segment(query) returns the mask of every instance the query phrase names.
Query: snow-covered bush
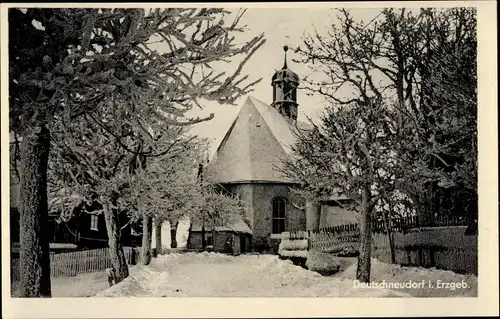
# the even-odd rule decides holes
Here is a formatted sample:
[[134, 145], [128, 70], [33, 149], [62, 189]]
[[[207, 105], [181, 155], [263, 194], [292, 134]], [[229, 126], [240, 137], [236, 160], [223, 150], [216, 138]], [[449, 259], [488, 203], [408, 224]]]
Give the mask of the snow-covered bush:
[[315, 271], [323, 275], [331, 275], [340, 271], [347, 269], [355, 260], [351, 258], [340, 257], [336, 255], [328, 253], [312, 251], [309, 251], [307, 260], [305, 266], [310, 270]]
[[332, 254], [341, 257], [354, 257], [358, 255], [359, 253], [359, 243], [352, 243], [346, 242], [348, 243], [340, 243], [337, 245], [323, 249], [322, 248], [322, 252]]
[[252, 249], [258, 252], [264, 252], [269, 251], [271, 247], [270, 246], [268, 241], [267, 238], [263, 237], [254, 237], [252, 241]]

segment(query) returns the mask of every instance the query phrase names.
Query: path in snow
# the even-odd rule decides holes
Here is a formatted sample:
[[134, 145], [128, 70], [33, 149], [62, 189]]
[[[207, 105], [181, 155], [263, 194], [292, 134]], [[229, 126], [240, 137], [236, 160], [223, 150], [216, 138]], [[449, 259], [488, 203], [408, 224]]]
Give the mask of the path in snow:
[[[477, 297], [477, 276], [461, 275], [450, 271], [412, 267], [406, 267], [384, 263], [372, 258], [372, 280], [376, 282], [384, 281], [393, 282], [421, 281], [466, 282], [470, 288], [453, 290], [432, 288], [420, 289], [398, 289], [394, 291], [383, 289], [368, 289], [354, 288], [353, 280], [356, 276], [356, 260], [343, 272], [330, 277], [325, 277], [297, 266], [288, 261], [279, 260], [276, 256], [266, 255], [256, 256], [244, 255], [235, 257], [211, 253], [166, 254], [153, 259], [150, 266], [130, 266], [130, 276], [121, 283], [109, 288], [105, 272], [79, 275], [75, 277], [59, 277], [51, 279], [53, 297], [119, 296], [156, 297], [275, 297], [349, 297], [371, 297], [399, 296], [428, 297]], [[16, 285], [13, 284], [13, 296], [16, 296]]]
[[172, 254], [161, 256], [153, 260], [150, 266], [138, 266], [131, 268], [131, 275], [121, 283], [103, 291], [95, 296], [102, 297], [122, 296], [151, 297], [307, 297], [332, 296], [409, 296], [400, 292], [383, 289], [367, 289], [353, 288], [353, 280], [342, 278], [324, 277], [315, 272], [309, 271], [294, 265], [289, 261], [278, 260], [277, 256], [267, 255], [244, 255], [236, 257], [210, 253], [195, 254], [190, 252], [185, 254]]

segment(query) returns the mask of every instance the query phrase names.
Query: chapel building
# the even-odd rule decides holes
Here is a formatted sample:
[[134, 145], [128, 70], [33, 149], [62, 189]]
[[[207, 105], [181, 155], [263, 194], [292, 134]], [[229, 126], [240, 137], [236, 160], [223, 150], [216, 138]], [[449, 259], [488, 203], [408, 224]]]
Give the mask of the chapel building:
[[322, 205], [308, 202], [291, 189], [297, 184], [282, 173], [283, 163], [292, 153], [291, 147], [296, 141], [294, 130], [306, 128], [307, 124], [297, 121], [298, 109], [297, 91], [299, 84], [299, 76], [288, 68], [286, 57], [288, 47], [284, 46], [285, 58], [283, 67], [275, 72], [271, 79], [272, 93], [272, 102], [268, 104], [253, 97], [247, 97], [235, 119], [229, 128], [210, 162], [207, 166], [205, 172], [212, 182], [216, 183], [229, 193], [238, 195], [246, 206], [246, 218], [252, 231], [252, 247], [267, 244], [273, 250], [277, 249], [280, 234], [286, 231], [319, 229], [322, 219], [325, 226], [332, 215]]

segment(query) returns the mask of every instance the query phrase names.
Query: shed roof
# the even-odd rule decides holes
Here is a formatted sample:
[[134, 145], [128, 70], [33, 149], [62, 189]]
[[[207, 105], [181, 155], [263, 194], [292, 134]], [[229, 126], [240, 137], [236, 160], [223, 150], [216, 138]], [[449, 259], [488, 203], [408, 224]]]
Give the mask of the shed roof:
[[[253, 233], [249, 226], [247, 224], [243, 219], [237, 219], [237, 220], [233, 222], [223, 226], [216, 226], [216, 231], [219, 232], [231, 232], [244, 233], [252, 235]], [[201, 232], [202, 226], [202, 225], [201, 221], [193, 221], [193, 226], [192, 224], [191, 231], [194, 232]], [[205, 228], [207, 232], [211, 232], [211, 225], [207, 224]]]

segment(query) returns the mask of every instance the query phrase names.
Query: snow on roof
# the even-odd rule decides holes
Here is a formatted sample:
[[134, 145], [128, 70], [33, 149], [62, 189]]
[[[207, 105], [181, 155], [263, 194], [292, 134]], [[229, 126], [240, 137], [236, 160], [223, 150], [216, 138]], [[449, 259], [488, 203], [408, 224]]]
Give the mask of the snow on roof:
[[[253, 234], [252, 230], [250, 228], [243, 219], [240, 218], [235, 221], [226, 225], [222, 226], [216, 226], [216, 231], [218, 232], [231, 231], [241, 233]], [[195, 221], [192, 226], [191, 231], [198, 232], [202, 231], [201, 230], [202, 226], [201, 222]], [[210, 223], [205, 224], [205, 229], [208, 233], [209, 232], [211, 231], [211, 227]]]
[[66, 243], [49, 243], [50, 250], [51, 249], [76, 249], [78, 246], [74, 244]]
[[249, 97], [245, 101], [236, 118], [223, 139], [206, 170], [207, 175], [215, 182], [222, 183], [253, 182], [271, 182], [292, 183], [294, 182], [282, 174], [278, 169], [283, 167], [283, 161], [293, 154], [291, 147], [296, 141], [294, 130], [298, 128], [303, 128], [307, 125], [300, 123], [296, 126], [271, 106], [253, 97]]
[[338, 206], [334, 207], [326, 205], [322, 205], [321, 217], [320, 224], [321, 228], [328, 227], [333, 227], [335, 226], [356, 223], [359, 221], [359, 213], [355, 211], [342, 207]]

